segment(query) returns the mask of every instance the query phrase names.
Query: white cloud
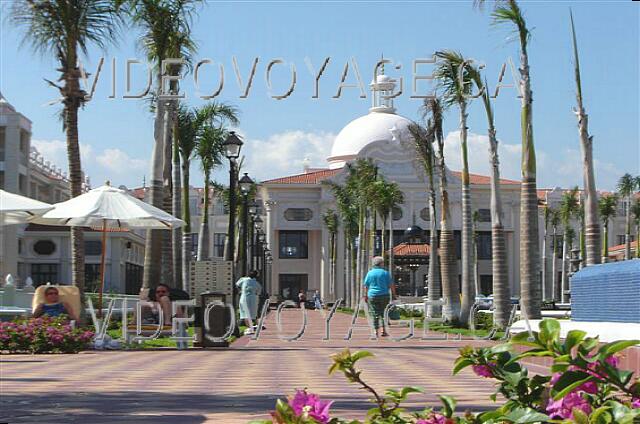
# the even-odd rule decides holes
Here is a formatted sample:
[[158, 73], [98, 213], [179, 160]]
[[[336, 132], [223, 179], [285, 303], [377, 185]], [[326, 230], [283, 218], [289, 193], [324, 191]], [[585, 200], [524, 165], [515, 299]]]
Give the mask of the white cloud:
[[[571, 187], [577, 185], [582, 187], [582, 158], [579, 150], [567, 148], [549, 153], [538, 148], [536, 151], [538, 187]], [[470, 132], [467, 139], [469, 169], [471, 173], [489, 175], [490, 169], [488, 147], [488, 137]], [[506, 143], [500, 140], [499, 147], [500, 172], [502, 178], [520, 180], [521, 176], [521, 145]], [[614, 164], [595, 159], [596, 184], [598, 188], [607, 189], [613, 189], [619, 176], [620, 172]], [[445, 137], [445, 159], [448, 166], [454, 170], [460, 170], [462, 166], [462, 158], [459, 131], [452, 131]]]
[[[93, 186], [101, 185], [105, 180], [111, 180], [114, 185], [124, 184], [130, 186], [136, 186], [141, 185], [143, 176], [148, 170], [148, 159], [131, 158], [126, 152], [116, 148], [105, 149], [98, 152], [92, 145], [80, 143], [81, 160], [82, 168], [90, 178]], [[56, 139], [50, 140], [32, 139], [31, 143], [45, 159], [68, 172], [67, 150], [66, 142]]]
[[125, 152], [119, 149], [105, 149], [100, 155], [96, 156], [96, 161], [106, 170], [119, 176], [128, 174], [133, 171], [138, 173], [140, 172], [144, 173], [148, 168], [148, 160], [132, 158]]
[[242, 152], [246, 154], [246, 162], [244, 166], [257, 180], [262, 180], [289, 175], [302, 173], [305, 159], [308, 159], [311, 167], [328, 167], [326, 160], [330, 153], [335, 134], [323, 131], [313, 132], [307, 132], [300, 130], [289, 130], [281, 133], [274, 134], [265, 139], [257, 139], [245, 138], [245, 145]]

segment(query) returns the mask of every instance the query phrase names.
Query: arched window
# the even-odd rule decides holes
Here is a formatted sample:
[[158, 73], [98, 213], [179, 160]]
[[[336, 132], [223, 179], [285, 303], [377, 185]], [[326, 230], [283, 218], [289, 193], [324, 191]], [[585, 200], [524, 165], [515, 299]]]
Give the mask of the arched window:
[[420, 218], [424, 221], [429, 222], [430, 220], [430, 213], [428, 208], [426, 207], [424, 208], [422, 208], [420, 212]]
[[403, 212], [401, 208], [399, 207], [394, 207], [392, 211], [392, 219], [395, 221], [401, 220], [403, 216]]
[[311, 209], [305, 208], [289, 208], [284, 211], [284, 216], [287, 221], [310, 221], [313, 217], [313, 213]]

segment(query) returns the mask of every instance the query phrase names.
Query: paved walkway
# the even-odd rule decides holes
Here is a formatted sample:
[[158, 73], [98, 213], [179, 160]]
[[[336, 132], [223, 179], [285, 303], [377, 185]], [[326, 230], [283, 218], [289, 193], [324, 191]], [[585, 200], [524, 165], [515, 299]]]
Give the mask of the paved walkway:
[[[352, 417], [362, 416], [370, 406], [366, 394], [346, 382], [342, 375], [327, 376], [331, 355], [347, 345], [353, 349], [366, 348], [376, 355], [362, 362], [363, 378], [382, 392], [386, 388], [403, 385], [416, 385], [425, 388], [426, 394], [412, 397], [408, 406], [416, 409], [428, 404], [437, 404], [437, 394], [450, 394], [458, 398], [460, 410], [484, 410], [494, 405], [487, 397], [494, 391], [491, 382], [477, 377], [467, 370], [452, 378], [451, 369], [459, 347], [474, 341], [423, 341], [418, 338], [401, 342], [387, 340], [370, 341], [365, 330], [356, 330], [351, 341], [342, 340], [350, 323], [349, 315], [337, 314], [332, 321], [332, 340], [325, 342], [321, 340], [324, 333], [324, 321], [319, 311], [308, 311], [309, 322], [307, 331], [299, 342], [280, 341], [276, 335], [275, 314], [270, 313], [263, 336], [255, 342], [244, 336], [229, 349], [222, 350], [86, 352], [76, 355], [3, 355], [0, 359], [0, 422], [21, 423], [71, 423], [80, 422], [103, 423], [125, 422], [146, 423], [244, 423], [255, 418], [267, 418], [277, 398], [291, 394], [295, 388], [308, 388], [324, 397], [335, 400], [333, 411], [343, 416]], [[283, 315], [283, 332], [294, 333], [300, 322], [300, 311], [288, 310]]]

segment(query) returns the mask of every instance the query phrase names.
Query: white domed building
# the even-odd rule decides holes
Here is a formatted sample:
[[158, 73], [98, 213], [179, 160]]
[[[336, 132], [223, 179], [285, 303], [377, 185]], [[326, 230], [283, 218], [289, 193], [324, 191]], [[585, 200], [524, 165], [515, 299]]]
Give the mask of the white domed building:
[[[371, 83], [372, 103], [369, 113], [348, 123], [335, 138], [328, 161], [328, 167], [324, 169], [313, 169], [306, 167], [303, 173], [265, 181], [261, 185], [260, 197], [264, 203], [264, 224], [268, 242], [273, 252], [273, 262], [267, 284], [268, 293], [293, 299], [300, 289], [311, 292], [319, 289], [323, 299], [332, 300], [345, 296], [345, 242], [341, 229], [338, 234], [337, 274], [335, 284], [330, 284], [329, 233], [321, 217], [329, 209], [337, 210], [330, 187], [323, 183], [329, 181], [341, 183], [346, 176], [345, 164], [360, 158], [368, 158], [375, 162], [379, 171], [387, 180], [397, 182], [404, 194], [405, 201], [393, 214], [394, 245], [404, 242], [404, 232], [408, 227], [417, 226], [424, 230], [422, 240], [428, 244], [429, 213], [427, 207], [428, 184], [416, 159], [409, 131], [412, 121], [396, 113], [392, 98], [386, 97], [394, 91], [395, 81], [383, 74]], [[472, 208], [478, 210], [480, 215], [478, 246], [479, 257], [478, 282], [483, 293], [490, 294], [492, 281], [491, 257], [490, 196], [490, 177], [471, 174]], [[510, 282], [513, 293], [517, 295], [519, 230], [518, 226], [519, 206], [519, 181], [501, 180]], [[405, 269], [397, 268], [394, 277], [402, 292], [423, 294], [428, 265], [421, 265], [413, 275]], [[457, 244], [460, 240], [461, 218], [461, 182], [459, 173], [451, 171], [448, 180], [453, 224]]]

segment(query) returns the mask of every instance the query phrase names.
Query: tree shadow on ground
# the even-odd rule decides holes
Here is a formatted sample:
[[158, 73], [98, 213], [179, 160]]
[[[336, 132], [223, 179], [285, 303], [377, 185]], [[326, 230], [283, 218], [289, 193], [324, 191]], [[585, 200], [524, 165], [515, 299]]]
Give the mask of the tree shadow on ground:
[[[283, 396], [271, 393], [260, 395], [229, 395], [178, 393], [163, 393], [148, 391], [121, 391], [114, 392], [29, 393], [13, 394], [3, 394], [0, 400], [0, 422], [21, 423], [83, 423], [102, 424], [118, 422], [135, 423], [166, 423], [197, 424], [209, 421], [222, 423], [224, 419], [216, 419], [211, 415], [220, 414], [236, 414], [247, 421], [258, 418], [268, 419], [268, 412], [274, 408], [276, 398]], [[354, 411], [361, 411], [357, 415], [363, 416], [372, 405], [361, 397], [347, 396], [334, 397], [333, 414], [354, 416]], [[460, 404], [460, 410], [468, 409], [478, 411], [489, 409], [484, 405], [466, 404]]]

